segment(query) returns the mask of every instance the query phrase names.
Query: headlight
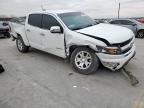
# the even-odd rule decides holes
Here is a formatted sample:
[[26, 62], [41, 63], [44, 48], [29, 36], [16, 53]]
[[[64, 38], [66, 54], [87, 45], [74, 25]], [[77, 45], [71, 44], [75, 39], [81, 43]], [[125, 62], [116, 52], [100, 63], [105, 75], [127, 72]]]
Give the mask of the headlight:
[[108, 47], [96, 46], [98, 50], [98, 52], [103, 53], [114, 55], [122, 54], [121, 53], [121, 48], [115, 47]]

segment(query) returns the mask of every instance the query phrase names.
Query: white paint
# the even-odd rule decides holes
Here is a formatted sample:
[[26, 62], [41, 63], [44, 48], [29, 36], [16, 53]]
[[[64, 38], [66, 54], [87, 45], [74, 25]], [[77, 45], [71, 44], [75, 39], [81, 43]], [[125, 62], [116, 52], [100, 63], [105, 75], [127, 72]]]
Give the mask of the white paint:
[[[63, 29], [64, 33], [52, 33], [48, 30], [43, 29], [41, 28], [32, 26], [28, 24], [28, 15], [27, 17], [25, 25], [16, 29], [15, 31], [21, 35], [23, 39], [25, 44], [29, 46], [33, 47], [46, 52], [56, 55], [63, 58], [66, 58], [65, 47], [65, 43], [68, 52], [69, 54], [69, 49], [71, 45], [83, 46], [87, 45], [88, 46], [95, 51], [98, 51], [96, 45], [106, 47], [108, 46], [102, 41], [76, 32], [86, 33], [84, 34], [86, 34], [101, 38], [107, 40], [110, 44], [117, 43], [125, 42], [131, 38], [133, 38], [132, 43], [134, 40], [134, 35], [132, 31], [126, 28], [112, 25], [108, 24], [100, 24], [85, 28], [77, 31], [78, 32], [70, 30], [58, 16], [57, 13], [60, 13], [71, 12], [73, 11], [63, 10], [56, 11], [52, 10], [54, 11], [44, 11], [32, 12], [37, 14], [38, 13], [51, 15], [52, 16], [59, 22]], [[104, 66], [113, 70], [113, 67], [105, 64], [109, 63], [118, 62], [120, 65], [115, 69], [118, 69], [122, 67], [133, 55], [135, 51], [135, 45], [133, 45], [133, 46], [129, 52], [125, 54], [117, 55], [112, 55], [101, 53], [96, 53]], [[130, 47], [130, 46], [129, 42], [127, 46], [125, 46], [126, 48]], [[66, 42], [66, 44], [64, 41], [64, 37]], [[43, 34], [45, 35], [40, 35]]]

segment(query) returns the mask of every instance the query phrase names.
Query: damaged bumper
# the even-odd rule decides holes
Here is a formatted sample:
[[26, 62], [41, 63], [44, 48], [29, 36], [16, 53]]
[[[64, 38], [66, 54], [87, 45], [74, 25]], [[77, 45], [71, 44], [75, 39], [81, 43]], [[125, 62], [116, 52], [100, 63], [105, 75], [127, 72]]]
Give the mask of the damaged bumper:
[[128, 63], [135, 55], [135, 46], [134, 44], [130, 51], [125, 54], [121, 55], [112, 55], [100, 53], [97, 53], [97, 57], [98, 56], [100, 60], [104, 67], [105, 65], [105, 67], [110, 69], [114, 71], [115, 71], [120, 69]]

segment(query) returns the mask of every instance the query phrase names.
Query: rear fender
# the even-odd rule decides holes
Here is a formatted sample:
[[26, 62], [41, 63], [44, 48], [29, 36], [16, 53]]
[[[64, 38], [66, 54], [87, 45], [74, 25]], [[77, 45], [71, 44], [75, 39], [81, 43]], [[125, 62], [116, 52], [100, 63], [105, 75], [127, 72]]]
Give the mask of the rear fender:
[[23, 40], [25, 45], [28, 46], [30, 46], [29, 42], [25, 33], [26, 32], [20, 31], [16, 31], [17, 36], [21, 36]]

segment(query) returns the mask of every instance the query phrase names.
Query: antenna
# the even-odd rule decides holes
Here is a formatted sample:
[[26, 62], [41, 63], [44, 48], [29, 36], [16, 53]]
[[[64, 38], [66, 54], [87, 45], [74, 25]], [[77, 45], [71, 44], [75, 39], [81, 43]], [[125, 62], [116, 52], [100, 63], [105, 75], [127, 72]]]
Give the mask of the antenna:
[[120, 16], [120, 14], [121, 4], [119, 2], [118, 14], [118, 20]]
[[44, 11], [45, 11], [45, 10], [42, 3], [44, 1], [41, 0], [41, 10]]

